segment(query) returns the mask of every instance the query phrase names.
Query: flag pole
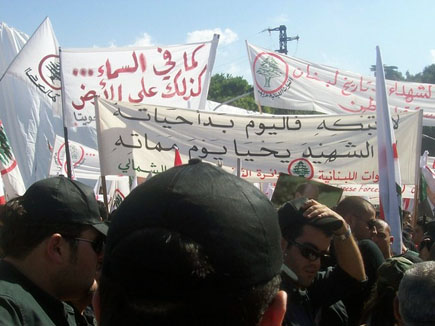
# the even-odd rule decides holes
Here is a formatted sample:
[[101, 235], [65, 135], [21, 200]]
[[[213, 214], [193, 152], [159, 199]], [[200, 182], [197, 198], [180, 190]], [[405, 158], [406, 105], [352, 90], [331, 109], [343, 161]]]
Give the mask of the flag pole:
[[71, 159], [70, 155], [70, 151], [68, 137], [68, 130], [65, 123], [65, 110], [64, 112], [65, 104], [65, 91], [63, 77], [63, 73], [62, 68], [63, 70], [61, 59], [61, 47], [59, 47], [59, 59], [61, 75], [61, 85], [62, 93], [61, 91], [62, 107], [63, 129], [64, 129], [65, 151], [66, 155], [67, 171], [67, 178], [72, 179]]
[[[412, 219], [412, 227], [414, 228], [416, 224], [419, 211], [420, 190], [421, 184], [421, 178], [425, 176], [422, 175], [421, 153], [422, 141], [422, 136], [418, 138], [416, 158], [417, 164], [416, 163], [417, 169], [415, 175], [416, 181], [414, 197], [414, 203]], [[418, 135], [422, 135], [423, 123], [423, 113], [420, 109], [419, 114], [419, 120]], [[427, 158], [425, 162], [427, 164]]]
[[[99, 153], [100, 170], [101, 172], [103, 171], [102, 166], [102, 161], [103, 161], [100, 150], [102, 148], [101, 143], [101, 138], [100, 131], [101, 133], [100, 119], [100, 115], [98, 99], [99, 97], [100, 96], [96, 95], [94, 97], [94, 104], [96, 116], [96, 123], [97, 137]], [[105, 205], [108, 212], [109, 212], [109, 208], [108, 204], [107, 195], [106, 174], [101, 174], [101, 180], [103, 192], [103, 196], [104, 204]]]

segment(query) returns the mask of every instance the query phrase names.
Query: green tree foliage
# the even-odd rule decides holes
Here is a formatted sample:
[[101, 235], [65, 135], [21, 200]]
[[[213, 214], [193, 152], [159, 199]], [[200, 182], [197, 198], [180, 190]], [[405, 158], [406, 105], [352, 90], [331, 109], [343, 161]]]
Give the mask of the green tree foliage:
[[431, 64], [433, 65], [426, 66], [422, 72], [415, 75], [410, 74], [407, 70], [406, 75], [406, 81], [415, 82], [419, 82], [426, 83], [435, 84], [435, 64]]
[[[216, 102], [221, 103], [225, 102], [248, 92], [252, 90], [252, 86], [242, 77], [234, 77], [229, 74], [216, 74], [211, 77], [210, 87], [209, 88], [208, 99]], [[234, 101], [228, 104], [230, 105], [242, 108], [253, 111], [258, 111], [258, 108], [256, 104], [254, 99], [253, 94], [247, 96]]]
[[[402, 73], [397, 70], [399, 68], [396, 66], [390, 66], [384, 65], [384, 67], [385, 79], [399, 81], [404, 81], [405, 79], [402, 74]], [[374, 75], [376, 76], [376, 65], [372, 65], [370, 69], [372, 71], [375, 73]]]
[[[230, 74], [221, 74], [214, 74], [211, 78], [208, 96], [208, 99], [219, 103], [223, 103], [236, 97], [253, 90], [251, 85], [242, 77], [234, 77]], [[236, 100], [228, 104], [230, 105], [253, 111], [259, 111], [258, 105], [256, 104], [253, 92], [245, 97]], [[293, 111], [262, 106], [262, 112], [273, 114], [311, 114], [315, 112], [299, 111]]]

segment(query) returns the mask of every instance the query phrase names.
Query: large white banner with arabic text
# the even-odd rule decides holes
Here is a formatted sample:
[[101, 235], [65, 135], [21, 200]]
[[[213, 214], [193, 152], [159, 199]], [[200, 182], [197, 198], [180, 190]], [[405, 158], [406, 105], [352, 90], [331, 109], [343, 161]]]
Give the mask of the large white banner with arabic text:
[[[253, 79], [254, 91], [256, 101], [262, 105], [285, 109], [313, 111], [331, 114], [358, 114], [375, 112], [376, 108], [375, 92], [376, 84], [375, 77], [364, 76], [351, 72], [302, 60], [257, 47], [247, 43], [247, 47]], [[404, 110], [413, 112], [423, 110], [423, 124], [429, 126], [435, 126], [435, 85], [422, 83], [401, 82], [386, 80], [386, 87], [389, 106], [392, 111]]]
[[[146, 105], [134, 105], [126, 103], [116, 103], [102, 99], [98, 101], [99, 120], [97, 125], [101, 170], [103, 175], [122, 174], [146, 177], [150, 172], [159, 173], [173, 166], [175, 151], [178, 147], [183, 162], [196, 157], [208, 162], [221, 163], [226, 167], [236, 168], [239, 158], [245, 171], [255, 171], [242, 176], [253, 181], [267, 181], [275, 178], [281, 172], [317, 179], [330, 184], [351, 183], [374, 183], [378, 181], [376, 126], [376, 118], [374, 114], [357, 115], [315, 116], [245, 116], [224, 114]], [[407, 184], [414, 184], [419, 155], [418, 140], [418, 131], [421, 126], [421, 112], [393, 114], [392, 120], [396, 135], [401, 166], [402, 183]]]
[[94, 96], [98, 95], [106, 99], [134, 103], [144, 103], [194, 109], [204, 109], [208, 92], [208, 88], [218, 42], [218, 38], [216, 34], [213, 40], [207, 42], [168, 46], [157, 46], [137, 48], [89, 49], [64, 49], [60, 51], [62, 85], [64, 93], [64, 105], [65, 123], [67, 127], [95, 126]]

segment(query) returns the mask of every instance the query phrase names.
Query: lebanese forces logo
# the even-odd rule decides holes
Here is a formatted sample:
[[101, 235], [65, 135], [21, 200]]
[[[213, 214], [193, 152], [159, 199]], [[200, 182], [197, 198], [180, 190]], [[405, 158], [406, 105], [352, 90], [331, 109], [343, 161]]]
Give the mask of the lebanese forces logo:
[[287, 63], [278, 54], [262, 52], [257, 55], [253, 63], [253, 71], [255, 71], [255, 83], [257, 87], [259, 95], [262, 97], [268, 97], [273, 99], [281, 96], [284, 92], [288, 90], [293, 80], [289, 75], [289, 68]]
[[[70, 143], [69, 147], [72, 167], [75, 168], [81, 165], [84, 161], [85, 151], [83, 147]], [[65, 143], [63, 143], [59, 148], [58, 152], [57, 153], [56, 161], [57, 165], [63, 168], [65, 175], [67, 174], [66, 154], [65, 149]]]
[[303, 177], [307, 179], [312, 179], [314, 175], [314, 168], [310, 161], [307, 161], [309, 160], [302, 158], [301, 158], [293, 160], [289, 165], [288, 168], [288, 173], [291, 175], [296, 176]]
[[25, 68], [25, 73], [29, 79], [36, 87], [39, 91], [45, 94], [53, 103], [60, 102], [61, 81], [60, 74], [60, 67], [59, 56], [54, 54], [50, 54], [42, 58], [39, 63], [36, 72], [31, 67]]

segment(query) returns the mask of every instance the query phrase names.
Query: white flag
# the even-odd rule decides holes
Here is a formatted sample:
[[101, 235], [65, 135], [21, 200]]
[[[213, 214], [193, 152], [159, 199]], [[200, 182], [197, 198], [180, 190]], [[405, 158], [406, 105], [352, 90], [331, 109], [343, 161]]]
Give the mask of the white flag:
[[130, 193], [129, 178], [128, 176], [120, 176], [112, 180], [108, 196], [110, 198], [109, 205], [109, 212], [113, 212], [113, 210], [117, 209], [122, 202], [129, 193]]
[[[48, 17], [39, 27], [18, 54], [21, 37], [10, 37], [10, 35], [24, 35], [2, 24], [0, 58], [14, 50], [16, 51], [16, 57], [7, 63], [8, 68], [0, 81], [0, 118], [7, 127], [10, 144], [14, 151], [24, 182], [27, 187], [36, 181], [47, 177], [50, 163], [51, 152], [48, 148], [47, 142], [53, 143], [56, 134], [64, 134], [63, 122], [60, 116], [53, 115], [61, 101], [59, 95], [59, 65], [57, 59], [57, 42]], [[88, 128], [81, 128], [77, 130], [69, 130], [69, 139], [79, 142], [84, 145], [96, 148], [96, 134], [94, 129]], [[55, 101], [53, 95], [56, 94]]]
[[402, 253], [402, 236], [400, 211], [401, 199], [400, 201], [401, 183], [397, 146], [394, 133], [391, 124], [391, 117], [388, 105], [383, 66], [379, 47], [376, 47], [377, 56], [376, 65], [376, 98], [377, 106], [376, 110], [377, 114], [378, 161], [379, 167], [379, 186], [381, 210], [381, 217], [384, 217], [391, 229], [391, 234], [394, 236], [393, 251], [396, 255]]
[[11, 199], [24, 194], [25, 188], [22, 177], [13, 153], [9, 143], [8, 139], [4, 130], [2, 122], [0, 120], [0, 170], [4, 186], [5, 195], [7, 200]]
[[[71, 167], [76, 178], [91, 179], [98, 180], [100, 175], [100, 171], [98, 151], [94, 149], [77, 142], [69, 140], [69, 147], [71, 159]], [[63, 175], [67, 175], [66, 164], [66, 155], [64, 138], [57, 135], [54, 143], [49, 173], [50, 176]]]
[[24, 46], [5, 72], [4, 75], [10, 75], [26, 82], [30, 88], [36, 90], [42, 100], [48, 103], [52, 107], [54, 115], [61, 116], [61, 101], [60, 68], [58, 50], [59, 46], [50, 21], [48, 16], [41, 24]]
[[95, 126], [94, 96], [98, 95], [106, 99], [134, 103], [144, 103], [198, 110], [205, 108], [208, 89], [219, 36], [215, 35], [212, 41], [180, 45], [143, 47], [139, 48], [77, 49], [64, 49], [60, 50], [62, 84], [64, 93], [64, 103], [65, 125], [69, 127]]

